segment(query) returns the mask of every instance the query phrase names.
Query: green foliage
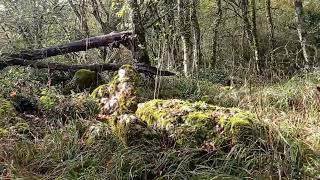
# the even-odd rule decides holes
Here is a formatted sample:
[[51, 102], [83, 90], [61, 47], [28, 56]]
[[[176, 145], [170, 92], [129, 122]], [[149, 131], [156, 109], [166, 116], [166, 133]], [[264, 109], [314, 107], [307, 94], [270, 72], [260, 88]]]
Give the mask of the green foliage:
[[46, 89], [41, 92], [41, 97], [39, 99], [42, 107], [47, 110], [54, 108], [56, 105], [57, 107], [58, 100], [59, 102], [59, 97], [57, 95], [54, 91], [55, 90], [50, 89]]
[[15, 116], [17, 112], [16, 111], [12, 103], [9, 101], [2, 98], [0, 98], [0, 119], [6, 119], [4, 118]]
[[0, 76], [0, 97], [7, 97], [13, 92], [20, 93], [18, 92], [23, 92], [23, 94], [30, 96], [34, 96], [34, 95], [39, 93], [40, 87], [44, 85], [41, 84], [45, 81], [41, 71], [32, 69], [31, 68], [13, 67], [9, 67], [1, 71]]

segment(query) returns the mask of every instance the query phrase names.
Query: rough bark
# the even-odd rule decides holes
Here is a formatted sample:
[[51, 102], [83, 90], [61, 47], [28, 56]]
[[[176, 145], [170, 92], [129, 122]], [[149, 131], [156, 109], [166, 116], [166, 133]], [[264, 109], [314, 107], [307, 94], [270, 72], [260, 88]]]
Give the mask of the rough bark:
[[93, 14], [96, 20], [100, 24], [102, 32], [105, 33], [107, 33], [111, 31], [106, 22], [104, 22], [102, 18], [99, 10], [99, 6], [97, 1], [95, 0], [91, 0], [91, 4], [93, 9], [92, 15]]
[[297, 29], [300, 42], [302, 49], [303, 54], [305, 62], [308, 63], [309, 61], [309, 56], [307, 50], [307, 41], [306, 37], [307, 33], [304, 27], [303, 7], [303, 5], [302, 0], [295, 0], [294, 3], [295, 7], [295, 11], [297, 24]]
[[150, 61], [147, 49], [147, 45], [145, 35], [145, 30], [142, 21], [139, 5], [137, 0], [128, 0], [129, 2], [129, 4], [132, 10], [132, 17], [131, 15], [133, 26], [133, 32], [135, 35], [136, 36], [135, 39], [133, 46], [132, 45], [133, 51], [132, 49], [134, 59], [136, 63], [141, 63], [150, 64]]
[[255, 63], [257, 66], [257, 71], [261, 73], [260, 69], [261, 71], [263, 65], [262, 60], [260, 56], [259, 42], [257, 30], [256, 19], [256, 4], [255, 0], [251, 0], [251, 16], [252, 26], [250, 23], [249, 17], [248, 15], [249, 11], [248, 9], [249, 5], [249, 1], [247, 0], [242, 0], [241, 3], [242, 17], [244, 24], [246, 35], [249, 41], [251, 48], [252, 49], [254, 53], [254, 57]]
[[221, 0], [217, 0], [216, 9], [214, 13], [214, 14], [216, 17], [213, 24], [213, 32], [212, 49], [212, 53], [211, 62], [213, 67], [215, 67], [217, 60], [218, 55], [217, 54], [218, 42], [219, 32], [219, 28], [221, 23], [222, 15]]

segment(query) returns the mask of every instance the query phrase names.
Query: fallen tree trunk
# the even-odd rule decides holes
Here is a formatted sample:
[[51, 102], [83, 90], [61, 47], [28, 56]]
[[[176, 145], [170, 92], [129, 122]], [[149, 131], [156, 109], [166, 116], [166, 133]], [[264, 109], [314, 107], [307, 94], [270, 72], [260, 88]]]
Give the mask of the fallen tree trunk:
[[132, 33], [131, 31], [126, 31], [122, 32], [113, 32], [109, 34], [105, 35], [88, 38], [63, 45], [52, 47], [27, 51], [24, 51], [17, 54], [4, 54], [5, 57], [9, 59], [14, 59], [33, 60], [37, 60], [55, 56], [60, 55], [68, 54], [69, 53], [83, 51], [104, 46], [114, 46], [112, 45], [118, 46], [119, 44], [120, 43], [127, 47], [130, 43], [130, 39], [129, 36], [133, 34]]
[[[115, 71], [119, 69], [122, 65], [111, 63], [96, 64], [82, 65], [68, 65], [56, 63], [47, 63], [43, 62], [26, 60], [17, 59], [13, 59], [8, 61], [0, 62], [0, 70], [5, 68], [5, 67], [17, 65], [20, 66], [29, 66], [35, 68], [42, 69], [46, 69], [64, 71], [76, 71], [82, 69], [87, 69], [93, 71], [101, 72], [102, 71]], [[138, 72], [153, 75], [167, 76], [171, 76], [175, 75], [174, 73], [167, 71], [163, 71], [159, 70], [155, 67], [145, 64], [135, 64], [134, 66], [135, 68]]]
[[[63, 71], [75, 71], [81, 69], [86, 69], [99, 72], [102, 71], [116, 71], [123, 65], [111, 63], [83, 65], [68, 65], [56, 63], [48, 63], [37, 61], [36, 60], [44, 59], [50, 57], [67, 54], [69, 53], [83, 51], [104, 46], [117, 47], [122, 44], [130, 50], [132, 50], [131, 46], [134, 44], [134, 38], [131, 31], [126, 31], [122, 32], [113, 32], [109, 34], [100, 36], [93, 37], [73, 42], [68, 44], [40, 49], [25, 51], [15, 54], [5, 54], [0, 58], [5, 60], [0, 61], [0, 70], [6, 67], [11, 66], [17, 65], [22, 66], [28, 66], [41, 69], [47, 68], [47, 69]], [[172, 76], [176, 74], [168, 71], [162, 71], [148, 64], [142, 63], [136, 63], [134, 66], [137, 71], [141, 73], [152, 74], [150, 75]]]

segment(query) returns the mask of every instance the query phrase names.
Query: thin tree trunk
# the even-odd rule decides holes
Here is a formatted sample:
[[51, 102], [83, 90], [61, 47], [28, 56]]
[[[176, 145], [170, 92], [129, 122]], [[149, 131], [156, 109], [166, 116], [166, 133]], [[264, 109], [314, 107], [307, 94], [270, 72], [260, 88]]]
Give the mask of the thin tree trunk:
[[197, 9], [199, 1], [200, 0], [192, 0], [191, 11], [191, 21], [193, 33], [193, 38], [194, 44], [193, 55], [192, 72], [194, 72], [198, 71], [198, 66], [200, 62], [201, 64], [202, 59], [201, 46], [201, 33], [200, 26], [198, 20], [197, 13]]
[[309, 56], [307, 50], [307, 41], [306, 36], [307, 34], [304, 28], [305, 28], [304, 26], [303, 9], [303, 5], [302, 0], [296, 0], [294, 1], [295, 9], [297, 24], [297, 28], [298, 34], [302, 49], [305, 62], [308, 63], [309, 61]]
[[257, 71], [261, 73], [263, 71], [264, 65], [265, 64], [261, 56], [259, 40], [257, 28], [256, 17], [256, 0], [251, 0], [251, 11], [252, 29], [252, 47], [254, 51], [254, 54], [255, 60], [257, 64]]
[[193, 55], [192, 47], [193, 47], [191, 38], [190, 13], [189, 3], [187, 4], [185, 0], [178, 0], [178, 5], [179, 9], [178, 11], [179, 13], [180, 29], [183, 51], [183, 59], [184, 73], [186, 77], [189, 77], [191, 74], [191, 70], [192, 66], [191, 62]]
[[147, 49], [147, 45], [145, 35], [145, 30], [143, 26], [140, 10], [139, 5], [137, 0], [128, 0], [131, 8], [132, 10], [132, 19], [134, 34], [136, 35], [135, 42], [133, 46], [134, 50], [133, 51], [132, 50], [134, 59], [137, 63], [141, 63], [150, 64], [150, 61]]
[[257, 30], [256, 19], [256, 7], [255, 0], [251, 0], [251, 18], [252, 24], [251, 26], [250, 21], [248, 17], [249, 9], [248, 11], [249, 4], [248, 0], [242, 0], [241, 2], [242, 16], [246, 33], [248, 39], [250, 43], [251, 49], [252, 49], [254, 53], [254, 57], [256, 68], [257, 66], [257, 71], [261, 73], [262, 66], [263, 66], [260, 56], [259, 43]]
[[110, 30], [109, 29], [106, 22], [103, 21], [101, 15], [99, 11], [99, 6], [97, 1], [95, 0], [91, 0], [91, 2], [93, 10], [92, 14], [93, 14], [96, 20], [97, 21], [98, 21], [101, 27], [102, 31], [104, 34], [109, 33]]
[[274, 25], [273, 21], [272, 12], [271, 8], [272, 8], [271, 4], [271, 0], [266, 0], [266, 14], [268, 23], [269, 31], [269, 44], [271, 60], [273, 61], [274, 57], [274, 52], [273, 52], [275, 48], [274, 35]]
[[211, 61], [213, 68], [215, 68], [217, 61], [218, 57], [217, 52], [218, 45], [219, 29], [221, 23], [222, 15], [221, 0], [217, 0], [216, 9], [214, 13], [215, 17], [216, 16], [215, 20], [213, 24], [213, 35], [212, 50], [212, 54]]
[[84, 1], [80, 2], [83, 3], [79, 6], [81, 6], [79, 10], [78, 10], [76, 6], [73, 2], [72, 0], [68, 0], [69, 4], [70, 5], [72, 9], [79, 21], [81, 25], [81, 29], [85, 32], [86, 37], [89, 37], [90, 36], [90, 32], [85, 12], [85, 6]]

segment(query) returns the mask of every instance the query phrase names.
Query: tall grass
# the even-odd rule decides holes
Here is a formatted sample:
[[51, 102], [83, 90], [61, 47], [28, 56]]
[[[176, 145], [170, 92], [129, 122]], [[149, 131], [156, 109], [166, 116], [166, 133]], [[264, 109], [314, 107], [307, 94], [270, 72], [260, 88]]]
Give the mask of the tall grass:
[[[120, 140], [115, 137], [104, 123], [95, 121], [96, 108], [91, 100], [84, 95], [61, 96], [54, 106], [42, 109], [40, 114], [24, 119], [24, 123], [29, 124], [24, 131], [17, 131], [13, 128], [7, 127], [10, 132], [0, 139], [0, 173], [3, 179], [113, 179], [254, 179], [313, 179], [320, 178], [320, 118], [317, 86], [320, 81], [319, 73], [312, 73], [276, 84], [259, 86], [240, 85], [239, 87], [226, 87], [221, 84], [214, 84], [209, 80], [186, 79], [179, 77], [167, 79], [161, 83], [162, 87], [159, 92], [159, 97], [188, 99], [192, 101], [201, 100], [224, 106], [244, 108], [256, 113], [259, 119], [267, 125], [269, 130], [261, 132], [261, 136], [267, 136], [267, 140], [259, 141], [260, 146], [256, 146], [255, 141], [248, 144], [237, 144], [229, 151], [218, 150], [210, 153], [205, 153], [197, 149], [170, 147], [161, 147], [157, 141], [128, 147], [123, 145]], [[28, 86], [37, 85], [31, 94], [39, 99], [44, 95], [52, 97], [60, 97], [59, 91], [51, 90], [49, 94], [42, 94], [36, 91], [38, 87], [45, 88], [44, 84], [39, 80], [35, 79]], [[5, 88], [8, 93], [14, 89], [14, 84], [7, 79]], [[259, 139], [258, 136], [251, 139]], [[30, 75], [29, 80], [34, 78]]]

